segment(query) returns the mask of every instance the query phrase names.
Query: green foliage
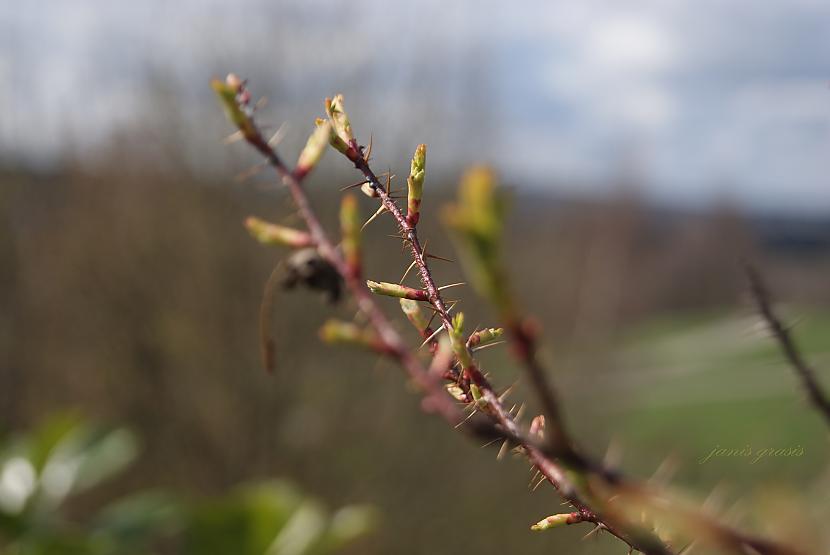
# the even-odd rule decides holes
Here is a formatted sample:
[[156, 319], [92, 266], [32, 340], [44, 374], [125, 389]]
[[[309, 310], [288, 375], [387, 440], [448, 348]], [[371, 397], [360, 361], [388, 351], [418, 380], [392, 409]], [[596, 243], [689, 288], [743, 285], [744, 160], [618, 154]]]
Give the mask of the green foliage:
[[81, 555], [145, 555], [156, 552], [162, 544], [178, 545], [177, 553], [207, 555], [323, 555], [332, 553], [365, 534], [372, 528], [374, 517], [370, 508], [354, 506], [329, 514], [318, 502], [309, 499], [287, 483], [275, 481], [243, 486], [227, 495], [205, 500], [189, 501], [161, 491], [141, 491], [111, 502], [80, 524], [66, 517], [62, 508], [73, 495], [86, 491], [117, 476], [138, 454], [137, 439], [126, 429], [95, 426], [70, 415], [61, 415], [50, 419], [29, 433], [13, 436], [0, 444], [0, 547], [3, 553], [18, 555], [76, 554]]
[[137, 441], [131, 433], [123, 429], [108, 429], [88, 424], [69, 414], [47, 420], [30, 434], [12, 438], [0, 447], [0, 459], [2, 466], [0, 473], [0, 510], [9, 515], [32, 516], [39, 519], [49, 514], [62, 505], [69, 496], [80, 493], [97, 485], [123, 470], [133, 459], [137, 452]]
[[347, 507], [330, 516], [318, 502], [303, 497], [297, 490], [282, 482], [267, 482], [260, 484], [242, 487], [225, 498], [205, 503], [192, 512], [185, 537], [185, 552], [206, 555], [223, 555], [229, 553], [281, 555], [321, 555], [338, 550], [367, 532], [372, 527], [373, 513], [366, 507]]

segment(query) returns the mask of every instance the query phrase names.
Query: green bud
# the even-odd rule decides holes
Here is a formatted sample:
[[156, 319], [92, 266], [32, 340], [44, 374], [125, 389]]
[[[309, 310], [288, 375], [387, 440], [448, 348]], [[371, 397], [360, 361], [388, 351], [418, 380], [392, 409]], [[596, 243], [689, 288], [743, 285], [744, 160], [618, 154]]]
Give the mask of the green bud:
[[529, 433], [532, 437], [536, 437], [542, 440], [545, 436], [545, 415], [537, 415], [532, 419], [531, 424], [529, 428]]
[[321, 118], [316, 118], [315, 123], [318, 127], [323, 125], [325, 123], [329, 123], [329, 144], [334, 148], [343, 154], [346, 154], [349, 148], [349, 147], [337, 134], [334, 128], [329, 121], [329, 120]]
[[579, 513], [563, 513], [549, 516], [533, 525], [529, 528], [533, 531], [543, 531], [552, 528], [582, 522], [582, 517], [580, 517]]
[[480, 388], [474, 383], [470, 383], [469, 386], [470, 393], [473, 398], [473, 401], [479, 409], [486, 410], [488, 406], [488, 402], [484, 397], [482, 393]]
[[495, 177], [490, 169], [482, 167], [474, 167], [466, 172], [460, 185], [458, 202], [444, 212], [445, 222], [455, 233], [462, 259], [468, 270], [472, 283], [481, 295], [492, 301], [503, 315], [511, 311], [511, 301], [508, 289], [507, 275], [502, 263], [502, 235], [506, 204], [503, 197], [496, 192], [495, 185]]
[[367, 286], [371, 292], [376, 294], [407, 299], [418, 301], [429, 301], [428, 293], [424, 290], [416, 289], [410, 287], [392, 283], [367, 280]]
[[336, 135], [347, 148], [353, 140], [352, 130], [349, 119], [344, 107], [344, 100], [342, 94], [338, 94], [332, 99], [325, 99], [325, 109]]
[[299, 157], [297, 165], [297, 172], [300, 177], [305, 176], [319, 161], [322, 157], [328, 144], [331, 133], [331, 125], [328, 121], [316, 127], [310, 136], [306, 144]]
[[458, 401], [463, 402], [467, 402], [466, 395], [461, 387], [454, 383], [450, 383], [445, 386], [446, 389], [451, 396]]
[[464, 324], [464, 317], [463, 313], [459, 312], [453, 316], [452, 324], [452, 328], [449, 332], [452, 347], [456, 357], [464, 370], [474, 365], [472, 357], [466, 345], [463, 328]]
[[243, 85], [243, 81], [233, 74], [229, 74], [224, 82], [216, 78], [211, 81], [211, 85], [222, 105], [228, 118], [240, 131], [246, 139], [251, 139], [257, 136], [258, 132], [252, 120], [239, 103], [238, 96], [244, 89]]
[[369, 349], [375, 351], [383, 351], [382, 345], [374, 331], [360, 327], [354, 323], [341, 321], [334, 319], [330, 319], [324, 323], [319, 332], [320, 339], [329, 344], [346, 344], [353, 345]]
[[423, 182], [425, 169], [426, 145], [424, 144], [419, 144], [416, 148], [415, 152], [411, 161], [411, 169], [410, 176], [414, 179], [412, 180]]
[[480, 330], [472, 334], [468, 340], [469, 347], [484, 345], [496, 340], [502, 336], [504, 332], [504, 328], [485, 328], [487, 329]]
[[309, 233], [280, 225], [270, 223], [255, 217], [250, 217], [245, 220], [245, 226], [252, 237], [261, 243], [267, 245], [276, 245], [287, 246], [293, 248], [302, 248], [311, 246], [313, 242]]
[[411, 171], [407, 181], [408, 187], [407, 220], [410, 225], [414, 226], [418, 224], [420, 213], [420, 207], [423, 191], [423, 186], [425, 175], [426, 144], [419, 144], [411, 161]]

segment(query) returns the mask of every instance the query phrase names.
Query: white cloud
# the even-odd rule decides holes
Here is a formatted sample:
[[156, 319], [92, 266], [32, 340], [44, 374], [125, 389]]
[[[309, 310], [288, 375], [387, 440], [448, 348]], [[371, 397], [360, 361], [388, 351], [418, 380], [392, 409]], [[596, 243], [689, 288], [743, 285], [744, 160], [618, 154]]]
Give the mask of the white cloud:
[[[0, 81], [0, 101], [14, 104], [15, 117], [0, 120], [0, 140], [34, 151], [45, 145], [59, 149], [62, 126], [94, 125], [102, 133], [128, 118], [140, 103], [130, 98], [152, 66], [162, 66], [203, 88], [202, 73], [215, 71], [217, 62], [268, 72], [252, 76], [255, 83], [292, 95], [291, 83], [300, 83], [306, 96], [326, 88], [344, 86], [349, 94], [374, 102], [390, 117], [409, 105], [416, 118], [418, 111], [439, 113], [440, 132], [423, 129], [449, 144], [457, 138], [480, 133], [479, 115], [464, 110], [489, 110], [502, 135], [479, 143], [496, 145], [483, 158], [515, 145], [523, 169], [544, 179], [553, 173], [590, 176], [608, 174], [623, 149], [638, 145], [659, 193], [683, 188], [699, 195], [705, 184], [728, 176], [733, 191], [750, 203], [763, 199], [791, 199], [794, 186], [802, 198], [827, 199], [827, 152], [830, 148], [830, 93], [825, 55], [830, 49], [830, 4], [822, 0], [745, 0], [727, 3], [715, 0], [644, 0], [621, 3], [617, 0], [530, 1], [512, 5], [492, 0], [425, 0], [421, 2], [292, 0], [143, 2], [29, 0], [13, 11], [0, 9], [0, 27], [11, 30], [11, 41], [0, 43], [0, 73], [14, 77]], [[392, 135], [397, 117], [374, 122]], [[92, 106], [86, 119], [80, 113], [82, 96]]]
[[586, 38], [587, 50], [587, 60], [599, 69], [624, 74], [646, 74], [670, 68], [673, 61], [673, 47], [663, 27], [656, 21], [629, 15], [599, 21], [589, 32]]

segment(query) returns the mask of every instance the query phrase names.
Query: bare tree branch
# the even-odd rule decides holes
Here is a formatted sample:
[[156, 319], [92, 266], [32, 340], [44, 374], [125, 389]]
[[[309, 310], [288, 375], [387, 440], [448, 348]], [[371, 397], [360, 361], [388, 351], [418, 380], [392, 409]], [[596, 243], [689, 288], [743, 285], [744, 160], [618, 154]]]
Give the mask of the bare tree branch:
[[801, 353], [788, 327], [784, 325], [773, 309], [769, 292], [759, 271], [748, 263], [745, 267], [746, 274], [749, 281], [751, 294], [758, 311], [781, 349], [790, 365], [796, 373], [808, 395], [810, 401], [823, 417], [830, 427], [830, 400], [816, 378], [816, 372], [808, 363]]

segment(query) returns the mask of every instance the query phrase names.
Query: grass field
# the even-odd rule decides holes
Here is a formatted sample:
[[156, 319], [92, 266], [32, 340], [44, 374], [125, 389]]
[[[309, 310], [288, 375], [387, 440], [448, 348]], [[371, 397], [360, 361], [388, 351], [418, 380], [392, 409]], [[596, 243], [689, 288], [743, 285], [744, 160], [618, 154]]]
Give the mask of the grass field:
[[[616, 393], [609, 400], [606, 417], [613, 421], [622, 444], [636, 450], [629, 455], [636, 462], [648, 465], [661, 457], [674, 456], [683, 463], [678, 476], [700, 484], [728, 483], [739, 486], [774, 481], [801, 487], [816, 479], [825, 468], [830, 449], [824, 422], [806, 401], [799, 382], [756, 317], [747, 313], [695, 313], [653, 321], [633, 331], [624, 342], [621, 371], [608, 387]], [[823, 383], [830, 381], [826, 362], [830, 361], [830, 314], [792, 308], [782, 311], [794, 325], [793, 330], [799, 345], [815, 367]], [[707, 458], [716, 449], [734, 450]], [[790, 449], [789, 455], [779, 451], [775, 454], [769, 450]]]

